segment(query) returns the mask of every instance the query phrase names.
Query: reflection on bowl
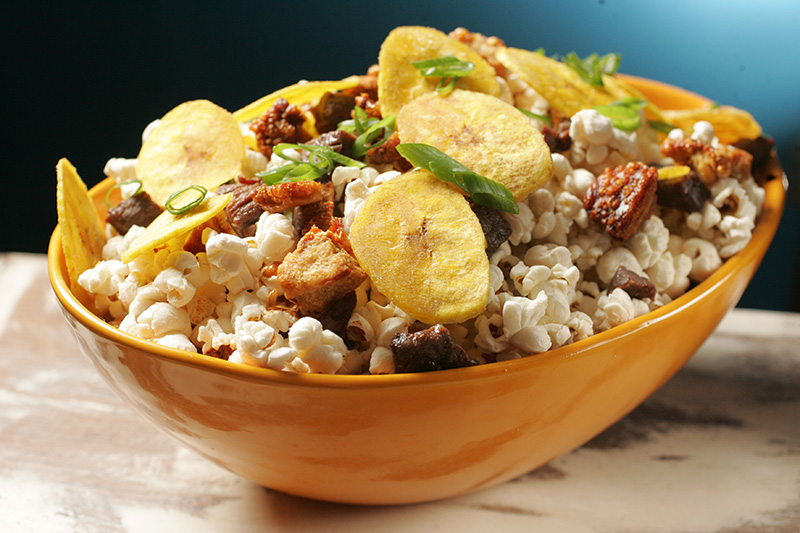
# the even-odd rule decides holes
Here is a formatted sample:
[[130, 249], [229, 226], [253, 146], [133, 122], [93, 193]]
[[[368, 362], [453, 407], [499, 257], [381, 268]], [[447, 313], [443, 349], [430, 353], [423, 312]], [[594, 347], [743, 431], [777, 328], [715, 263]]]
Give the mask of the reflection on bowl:
[[[338, 502], [369, 504], [409, 503], [443, 498], [508, 481], [576, 448], [631, 411], [685, 363], [739, 299], [772, 240], [783, 209], [785, 182], [774, 180], [767, 184], [763, 215], [750, 243], [699, 286], [662, 308], [613, 329], [553, 351], [513, 361], [421, 374], [358, 376], [292, 374], [241, 365], [157, 345], [126, 335], [92, 315], [69, 291], [59, 229], [54, 230], [48, 253], [51, 282], [64, 315], [75, 333], [82, 350], [106, 382], [140, 414], [173, 438], [218, 464], [261, 485], [295, 495]], [[659, 83], [628, 78], [660, 107], [673, 108], [707, 105], [706, 99]], [[107, 180], [91, 190], [98, 207], [111, 183]]]

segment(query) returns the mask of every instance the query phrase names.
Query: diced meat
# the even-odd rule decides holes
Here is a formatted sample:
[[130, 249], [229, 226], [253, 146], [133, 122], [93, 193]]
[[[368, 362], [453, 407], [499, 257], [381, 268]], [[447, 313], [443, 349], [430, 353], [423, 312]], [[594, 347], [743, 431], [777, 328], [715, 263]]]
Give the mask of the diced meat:
[[324, 133], [335, 130], [340, 122], [350, 119], [352, 111], [355, 105], [355, 95], [348, 92], [340, 91], [338, 92], [326, 92], [320, 99], [319, 103], [313, 107], [311, 111], [315, 119], [315, 126], [318, 132]]
[[343, 231], [340, 223], [334, 223], [326, 232], [314, 227], [300, 239], [295, 250], [289, 253], [278, 268], [277, 276], [286, 298], [295, 303], [305, 315], [314, 315], [324, 312], [335, 302], [354, 290], [366, 280], [367, 276], [353, 255], [349, 241]]
[[298, 234], [302, 236], [309, 231], [315, 226], [322, 230], [328, 230], [333, 222], [334, 204], [334, 198], [335, 190], [332, 182], [328, 182], [321, 185], [321, 193], [322, 197], [319, 201], [295, 207], [293, 213], [293, 224]]
[[471, 208], [476, 215], [481, 225], [486, 241], [486, 252], [489, 257], [510, 237], [512, 231], [510, 224], [496, 209], [478, 204], [472, 204]]
[[355, 97], [355, 105], [363, 109], [368, 117], [381, 119], [382, 115], [378, 101], [377, 103], [377, 98], [373, 98], [369, 93], [361, 93]]
[[[319, 146], [326, 146], [332, 148], [335, 152], [340, 153], [349, 157], [352, 153], [352, 146], [355, 140], [353, 135], [342, 130], [334, 130], [322, 134], [319, 136], [310, 140], [305, 144]], [[303, 152], [304, 157], [308, 155], [307, 152]]]
[[144, 190], [124, 200], [108, 211], [106, 221], [114, 227], [121, 235], [125, 235], [132, 226], [135, 225], [146, 227], [163, 212], [163, 208], [156, 203]]
[[569, 135], [570, 121], [567, 117], [559, 122], [551, 126], [544, 126], [542, 132], [545, 141], [552, 153], [568, 151], [571, 147], [572, 140]]
[[762, 136], [755, 139], [742, 139], [733, 144], [737, 147], [744, 150], [751, 154], [753, 158], [751, 170], [753, 176], [758, 184], [762, 186], [769, 180], [778, 178], [782, 176], [784, 172], [777, 155], [774, 139]]
[[656, 287], [649, 279], [634, 272], [628, 269], [624, 266], [620, 265], [608, 285], [607, 292], [610, 293], [617, 288], [620, 288], [633, 298], [637, 298], [641, 299], [648, 298], [654, 298], [656, 294]]
[[241, 237], [250, 237], [255, 235], [257, 223], [260, 217], [266, 210], [253, 200], [258, 191], [264, 186], [263, 183], [247, 184], [226, 184], [219, 187], [216, 192], [218, 194], [224, 194], [231, 193], [232, 197], [225, 209], [229, 221], [236, 234]]
[[343, 339], [347, 337], [346, 331], [349, 320], [357, 304], [357, 296], [355, 290], [346, 294], [334, 302], [324, 311], [316, 316], [324, 328], [330, 330], [338, 335]]
[[605, 170], [588, 189], [583, 200], [584, 206], [591, 218], [602, 225], [607, 233], [616, 239], [625, 240], [635, 233], [652, 212], [656, 199], [658, 177], [656, 168], [652, 167], [640, 162], [632, 162]]
[[674, 159], [677, 164], [687, 165], [696, 171], [697, 175], [702, 182], [708, 186], [713, 184], [720, 179], [730, 177], [740, 180], [750, 177], [753, 156], [746, 151], [733, 146], [725, 145], [717, 147], [689, 138], [676, 139], [667, 137], [660, 148], [663, 155]]
[[391, 344], [395, 362], [395, 369], [397, 373], [425, 372], [472, 366], [479, 364], [470, 358], [464, 349], [454, 341], [448, 329], [442, 325], [438, 324], [414, 333], [397, 333], [393, 338]]
[[254, 201], [266, 211], [272, 213], [280, 213], [298, 206], [304, 205], [319, 201], [323, 199], [322, 192], [322, 184], [316, 181], [301, 181], [297, 182], [291, 182], [272, 185], [261, 185], [253, 197]]
[[401, 142], [396, 130], [384, 143], [367, 151], [367, 158], [371, 164], [381, 165], [382, 164], [391, 164], [396, 171], [405, 172], [412, 169], [413, 165], [400, 155], [397, 150], [397, 147]]
[[302, 126], [305, 121], [305, 117], [300, 109], [283, 98], [279, 98], [274, 105], [251, 123], [250, 128], [255, 134], [258, 149], [267, 157], [271, 156], [275, 145], [282, 143], [301, 143], [311, 138]]
[[665, 179], [659, 178], [657, 190], [657, 203], [662, 206], [673, 208], [688, 212], [694, 212], [699, 211], [710, 197], [710, 192], [707, 186], [699, 179], [694, 171], [690, 170], [687, 174], [679, 177]]

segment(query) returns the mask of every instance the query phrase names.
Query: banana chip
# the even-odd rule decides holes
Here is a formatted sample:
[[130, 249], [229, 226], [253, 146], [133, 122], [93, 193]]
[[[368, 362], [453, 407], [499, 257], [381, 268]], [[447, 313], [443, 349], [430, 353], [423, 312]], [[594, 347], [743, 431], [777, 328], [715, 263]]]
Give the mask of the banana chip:
[[[580, 110], [602, 105], [607, 105], [626, 97], [632, 97], [647, 100], [641, 93], [622, 79], [603, 74], [603, 86], [594, 86], [585, 81], [572, 69], [563, 63], [536, 52], [509, 47], [497, 50], [497, 58], [504, 67], [515, 74], [549, 102], [556, 109], [569, 118]], [[647, 108], [648, 115], [656, 120], [661, 118], [661, 111], [650, 103]]]
[[[227, 205], [231, 199], [231, 194], [217, 195], [211, 193], [202, 204], [187, 213], [178, 215], [165, 211], [149, 224], [143, 234], [134, 240], [122, 257], [123, 261], [127, 263], [145, 252], [158, 249], [165, 246], [172, 241], [188, 235], [192, 230], [217, 216]], [[184, 243], [180, 242], [181, 248]]]
[[511, 191], [515, 200], [520, 201], [550, 178], [553, 169], [551, 153], [540, 132], [522, 112], [499, 99], [482, 93], [456, 89], [446, 97], [433, 93], [424, 94], [403, 107], [397, 118], [397, 130], [402, 142], [428, 144], [437, 148], [460, 163], [481, 175], [503, 184]]
[[241, 172], [245, 149], [243, 137], [237, 122], [231, 113], [206, 100], [196, 100], [181, 104], [166, 114], [148, 136], [138, 155], [137, 176], [142, 182], [143, 187], [158, 204], [163, 205], [171, 194], [192, 185], [200, 185], [211, 190], [234, 178]]
[[730, 144], [742, 139], [756, 139], [761, 135], [762, 129], [756, 120], [746, 111], [730, 106], [713, 107], [681, 110], [663, 110], [664, 120], [686, 131], [691, 132], [694, 124], [699, 121], [707, 121], [713, 126], [715, 134], [722, 144]]
[[425, 78], [412, 62], [434, 59], [446, 56], [453, 56], [460, 60], [474, 63], [474, 70], [468, 75], [458, 80], [455, 87], [497, 96], [501, 92], [493, 67], [481, 56], [466, 45], [433, 28], [413, 26], [404, 26], [392, 30], [382, 44], [379, 54], [379, 67], [378, 94], [382, 112], [384, 117], [398, 113], [403, 106], [418, 96], [436, 90], [439, 78]]
[[77, 282], [79, 275], [86, 270], [93, 267], [101, 259], [103, 247], [106, 241], [103, 224], [94, 208], [94, 204], [88, 193], [87, 187], [78, 174], [75, 168], [65, 157], [57, 162], [57, 204], [58, 222], [61, 233], [61, 239], [71, 291], [86, 305], [90, 307], [90, 299], [87, 294]]

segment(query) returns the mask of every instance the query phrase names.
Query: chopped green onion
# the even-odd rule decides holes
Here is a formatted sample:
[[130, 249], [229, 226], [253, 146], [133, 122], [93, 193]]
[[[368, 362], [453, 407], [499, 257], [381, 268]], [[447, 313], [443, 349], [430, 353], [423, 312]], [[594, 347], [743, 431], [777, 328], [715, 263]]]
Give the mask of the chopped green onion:
[[570, 67], [585, 81], [594, 86], [604, 86], [602, 74], [613, 75], [617, 70], [621, 60], [621, 55], [612, 53], [601, 56], [594, 53], [582, 59], [573, 52], [570, 52], [562, 59], [563, 63]]
[[[361, 168], [365, 167], [364, 163], [343, 155], [329, 147], [303, 144], [280, 143], [273, 148], [274, 152], [287, 161], [287, 163], [267, 171], [263, 171], [256, 174], [265, 184], [270, 185], [300, 181], [313, 180], [332, 172], [335, 163], [345, 166], [351, 166]], [[287, 149], [304, 150], [310, 152], [309, 161], [304, 161], [295, 159], [286, 153]]]
[[123, 186], [134, 183], [139, 184], [137, 188], [131, 196], [134, 196], [139, 193], [142, 189], [142, 184], [141, 180], [135, 178], [121, 183], [118, 183], [111, 187], [107, 192], [104, 200], [107, 208], [110, 209], [115, 206], [111, 206], [109, 201], [110, 195], [114, 190]]
[[373, 124], [356, 138], [353, 145], [352, 152], [353, 156], [357, 158], [363, 157], [369, 149], [379, 146], [386, 142], [394, 132], [396, 120], [395, 115], [391, 115]]
[[478, 204], [513, 213], [519, 213], [519, 208], [511, 192], [505, 185], [485, 177], [471, 170], [433, 146], [419, 143], [402, 143], [397, 146], [397, 152], [414, 165], [432, 172], [438, 179], [454, 184], [468, 194]]
[[457, 82], [460, 78], [467, 76], [474, 70], [475, 66], [474, 62], [463, 61], [453, 56], [443, 56], [437, 58], [426, 60], [411, 62], [411, 65], [419, 69], [423, 77], [437, 77], [441, 78], [437, 86], [437, 92], [442, 95], [446, 95], [454, 89]]
[[648, 123], [650, 127], [662, 133], [669, 134], [673, 130], [677, 128], [677, 127], [671, 124], [662, 121], [650, 120]]
[[631, 132], [641, 127], [642, 123], [640, 110], [647, 106], [648, 102], [645, 100], [627, 97], [608, 105], [595, 106], [591, 108], [610, 118], [614, 127], [624, 131]]
[[528, 117], [539, 121], [547, 125], [552, 125], [552, 119], [549, 115], [545, 115], [532, 112], [523, 108], [516, 108]]
[[[204, 200], [208, 191], [206, 188], [200, 185], [192, 185], [170, 195], [165, 203], [164, 208], [172, 214], [177, 215], [183, 214], [199, 206]], [[198, 196], [193, 200], [181, 206], [176, 206], [174, 205], [182, 196], [191, 191], [196, 192]]]

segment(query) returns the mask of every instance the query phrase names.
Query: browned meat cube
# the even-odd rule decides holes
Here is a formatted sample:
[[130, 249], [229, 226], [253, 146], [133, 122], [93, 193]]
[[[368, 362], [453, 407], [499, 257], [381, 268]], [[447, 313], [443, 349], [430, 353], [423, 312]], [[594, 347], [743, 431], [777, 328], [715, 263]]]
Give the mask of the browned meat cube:
[[608, 285], [607, 292], [610, 293], [617, 288], [620, 288], [633, 298], [637, 298], [641, 299], [648, 298], [654, 298], [656, 294], [656, 287], [649, 279], [634, 272], [621, 265], [620, 265]]
[[163, 212], [163, 208], [154, 202], [151, 198], [145, 191], [142, 191], [124, 200], [108, 211], [106, 221], [114, 227], [121, 235], [125, 235], [134, 224], [142, 227], [146, 227], [157, 217]]
[[700, 180], [708, 186], [723, 178], [732, 177], [739, 180], [749, 177], [751, 172], [752, 155], [746, 151], [736, 147], [726, 145], [717, 147], [689, 138], [678, 139], [668, 138], [661, 144], [661, 154], [674, 159], [676, 163], [689, 166], [695, 170]]
[[591, 218], [602, 225], [608, 234], [620, 240], [626, 240], [636, 232], [644, 221], [649, 217], [655, 204], [658, 178], [657, 169], [640, 162], [630, 162], [630, 163], [605, 170], [587, 190], [583, 201], [584, 206]]
[[263, 184], [258, 183], [250, 184], [235, 183], [222, 185], [216, 190], [217, 194], [224, 194], [231, 193], [232, 197], [225, 209], [230, 223], [237, 235], [241, 237], [250, 237], [255, 235], [258, 220], [265, 210], [254, 201], [254, 197]]
[[391, 346], [395, 361], [395, 369], [397, 373], [434, 371], [452, 368], [458, 368], [476, 365], [478, 363], [471, 359], [462, 347], [453, 340], [448, 329], [442, 325], [438, 324], [414, 333], [398, 333], [392, 338]]
[[293, 213], [293, 224], [298, 234], [302, 236], [309, 231], [315, 226], [322, 230], [326, 230], [330, 228], [333, 220], [334, 204], [334, 196], [335, 192], [332, 182], [326, 182], [321, 186], [322, 199], [319, 201], [295, 207]]
[[287, 299], [295, 303], [305, 315], [314, 315], [326, 311], [331, 304], [353, 291], [368, 277], [352, 254], [346, 235], [341, 230], [341, 224], [334, 224], [331, 229], [324, 231], [314, 227], [301, 238], [295, 250], [287, 255], [278, 268], [277, 277]]
[[323, 199], [322, 192], [322, 184], [316, 181], [301, 181], [297, 182], [291, 182], [272, 185], [261, 185], [252, 199], [266, 211], [272, 213], [280, 213], [298, 206], [317, 202]]
[[301, 143], [311, 138], [302, 127], [306, 117], [300, 109], [283, 98], [279, 98], [274, 105], [251, 123], [250, 128], [255, 134], [258, 148], [262, 153], [268, 157], [272, 156], [273, 147], [281, 143]]

